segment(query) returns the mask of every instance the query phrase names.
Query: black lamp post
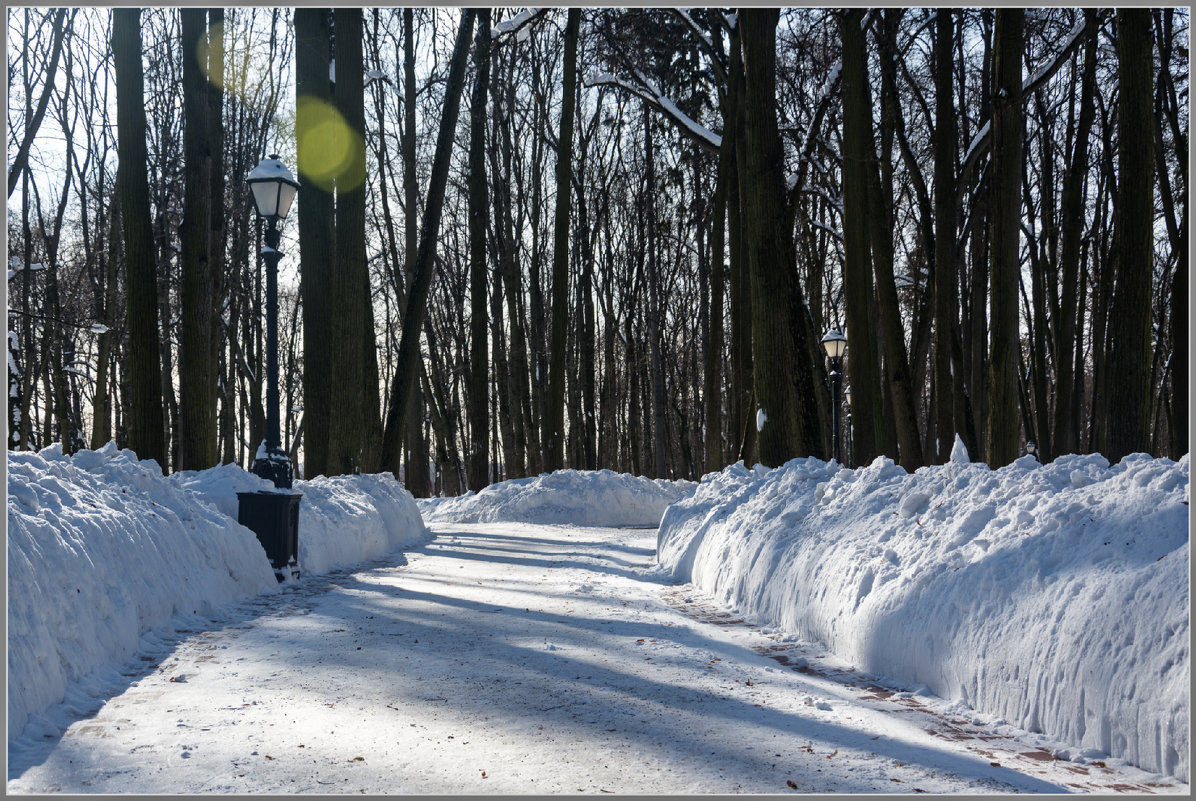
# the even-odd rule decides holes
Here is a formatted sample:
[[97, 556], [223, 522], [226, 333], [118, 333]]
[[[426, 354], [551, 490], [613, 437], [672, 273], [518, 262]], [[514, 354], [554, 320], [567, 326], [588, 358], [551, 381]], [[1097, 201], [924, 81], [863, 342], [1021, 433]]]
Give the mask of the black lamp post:
[[267, 382], [266, 435], [258, 450], [251, 469], [256, 476], [273, 481], [275, 490], [237, 493], [239, 501], [238, 522], [255, 532], [262, 545], [279, 581], [299, 577], [298, 550], [298, 522], [301, 494], [285, 491], [292, 488], [293, 474], [289, 458], [281, 446], [279, 416], [277, 267], [282, 254], [278, 249], [281, 237], [276, 224], [286, 216], [300, 185], [277, 155], [270, 155], [249, 173], [246, 180], [251, 189], [257, 214], [266, 221], [265, 246], [260, 253], [267, 266]]
[[841, 360], [847, 345], [847, 339], [841, 332], [835, 329], [830, 329], [821, 340], [830, 361], [831, 369], [830, 375], [832, 383], [832, 418], [833, 460], [839, 462], [839, 416], [841, 376], [840, 372]]
[[279, 413], [277, 268], [282, 254], [278, 249], [280, 234], [277, 227], [278, 221], [286, 217], [299, 185], [289, 170], [277, 155], [270, 155], [261, 161], [247, 176], [246, 183], [250, 186], [257, 214], [266, 221], [265, 246], [260, 253], [267, 266], [267, 369], [266, 436], [258, 450], [251, 469], [254, 474], [272, 481], [277, 489], [291, 488], [293, 476], [289, 458], [281, 447]]

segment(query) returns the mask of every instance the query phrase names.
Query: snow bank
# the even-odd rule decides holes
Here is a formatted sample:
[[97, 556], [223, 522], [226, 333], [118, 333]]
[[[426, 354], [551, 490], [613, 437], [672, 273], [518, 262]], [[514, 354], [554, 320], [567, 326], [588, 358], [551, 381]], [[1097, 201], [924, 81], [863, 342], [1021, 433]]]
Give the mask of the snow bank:
[[569, 524], [587, 526], [656, 526], [669, 505], [692, 494], [697, 484], [687, 480], [669, 481], [616, 473], [610, 470], [591, 471], [559, 470], [550, 474], [501, 482], [456, 498], [422, 499], [418, 502], [426, 520], [468, 523], [506, 522], [531, 522], [545, 524]]
[[[189, 616], [210, 616], [215, 607], [278, 589], [273, 571], [254, 533], [237, 523], [237, 492], [272, 488], [272, 484], [232, 465], [163, 477], [159, 466], [111, 443], [98, 451], [82, 451], [68, 458], [57, 445], [37, 453], [8, 453], [8, 731], [11, 740], [30, 724], [52, 734], [57, 725], [43, 713], [65, 699], [80, 715], [91, 702], [87, 698], [104, 694], [113, 672], [136, 654], [147, 631], [167, 625], [185, 625]], [[304, 575], [319, 574], [382, 556], [425, 539], [427, 532], [411, 495], [389, 475], [362, 475], [295, 482], [295, 490], [302, 493], [299, 524], [299, 562]]]
[[959, 460], [909, 473], [882, 456], [865, 468], [849, 470], [814, 459], [796, 459], [775, 471], [738, 465], [705, 477], [692, 497], [669, 508], [658, 532], [658, 562], [680, 581], [691, 581], [740, 614], [822, 645], [863, 670], [914, 685], [1030, 731], [1043, 733], [1080, 748], [1079, 757], [1105, 754], [1188, 781], [1190, 739], [1189, 456], [1177, 463], [1136, 453], [1111, 468], [1101, 455], [1065, 456], [1044, 467], [1028, 456], [997, 470]]
[[10, 737], [20, 734], [30, 717], [63, 700], [68, 684], [102, 666], [126, 663], [136, 653], [141, 633], [166, 623], [177, 614], [208, 614], [214, 605], [242, 599], [277, 587], [273, 572], [254, 534], [162, 476], [156, 461], [138, 461], [136, 455], [111, 445], [66, 458], [57, 444], [38, 453], [9, 453], [7, 513], [8, 537], [8, 730]]
[[[300, 505], [298, 561], [303, 575], [315, 575], [367, 561], [422, 541], [428, 534], [411, 494], [389, 474], [319, 477], [310, 480], [295, 480], [292, 491], [303, 495]], [[203, 471], [185, 471], [174, 474], [169, 478], [214, 505], [223, 513], [236, 520], [239, 502], [236, 493], [273, 489], [273, 484], [232, 464]]]

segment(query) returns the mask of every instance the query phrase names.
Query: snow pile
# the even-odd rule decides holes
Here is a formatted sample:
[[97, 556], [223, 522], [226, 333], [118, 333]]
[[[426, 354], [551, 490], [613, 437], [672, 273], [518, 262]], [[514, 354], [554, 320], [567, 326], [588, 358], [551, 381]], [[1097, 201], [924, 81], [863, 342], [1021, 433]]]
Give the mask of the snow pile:
[[8, 453], [8, 730], [10, 737], [20, 733], [30, 718], [64, 699], [68, 685], [103, 665], [123, 664], [136, 653], [141, 633], [168, 622], [176, 613], [204, 615], [216, 605], [275, 589], [277, 580], [254, 534], [163, 477], [156, 461], [138, 461], [136, 455], [111, 443], [103, 449], [65, 457], [57, 444], [38, 453]]
[[[215, 607], [278, 589], [274, 573], [255, 533], [237, 523], [237, 492], [273, 488], [271, 484], [233, 465], [163, 477], [159, 464], [110, 445], [64, 457], [58, 444], [37, 453], [8, 453], [8, 730], [11, 740], [30, 724], [52, 734], [57, 726], [44, 712], [65, 699], [81, 715], [94, 697], [106, 694], [115, 670], [136, 654], [143, 634], [159, 627], [188, 625], [187, 617], [211, 615]], [[411, 495], [388, 474], [295, 481], [294, 491], [303, 493], [299, 521], [299, 563], [304, 575], [317, 574], [376, 558], [423, 540], [428, 535]]]
[[519, 522], [617, 527], [636, 526], [656, 526], [669, 505], [689, 496], [698, 485], [686, 480], [670, 481], [616, 473], [610, 470], [591, 471], [559, 470], [549, 474], [501, 482], [459, 497], [419, 500], [420, 508], [427, 520], [464, 523]]
[[1190, 739], [1189, 456], [1177, 462], [1135, 454], [1110, 467], [1101, 455], [1065, 456], [1044, 467], [1028, 456], [995, 471], [958, 453], [952, 462], [908, 473], [885, 457], [855, 471], [813, 459], [796, 459], [773, 471], [736, 465], [705, 477], [692, 497], [669, 508], [658, 532], [658, 562], [678, 580], [692, 582], [738, 613], [825, 647], [863, 670], [929, 691], [1032, 732], [1041, 732], [1078, 747], [1080, 758], [1108, 755], [1188, 781]]
[[[304, 575], [324, 573], [373, 559], [422, 541], [428, 534], [411, 494], [389, 474], [320, 477], [307, 481], [295, 480], [292, 492], [301, 493], [299, 526], [298, 563]], [[203, 471], [186, 471], [174, 474], [169, 478], [196, 494], [233, 519], [237, 519], [239, 502], [236, 493], [273, 489], [272, 483], [234, 465], [225, 465]]]

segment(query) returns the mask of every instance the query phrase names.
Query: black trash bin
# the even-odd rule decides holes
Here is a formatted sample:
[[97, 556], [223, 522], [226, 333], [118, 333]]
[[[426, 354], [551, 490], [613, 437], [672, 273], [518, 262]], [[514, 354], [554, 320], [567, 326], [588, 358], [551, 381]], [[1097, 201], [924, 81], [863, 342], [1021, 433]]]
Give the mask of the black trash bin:
[[239, 501], [238, 522], [254, 532], [262, 545], [280, 583], [288, 576], [299, 579], [300, 569], [297, 561], [298, 551], [298, 522], [301, 493], [257, 491], [237, 493]]

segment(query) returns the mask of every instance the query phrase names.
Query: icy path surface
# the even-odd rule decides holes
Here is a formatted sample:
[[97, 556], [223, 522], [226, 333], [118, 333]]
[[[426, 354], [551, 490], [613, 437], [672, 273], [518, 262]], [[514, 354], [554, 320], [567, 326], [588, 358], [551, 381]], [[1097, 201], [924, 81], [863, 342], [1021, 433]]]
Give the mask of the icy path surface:
[[1187, 792], [1189, 786], [1113, 763], [1083, 766], [1052, 758], [1035, 736], [963, 720], [931, 699], [885, 689], [814, 649], [778, 641], [710, 606], [690, 586], [672, 587], [651, 572], [656, 531], [514, 524], [436, 524], [436, 538], [398, 565], [377, 563], [312, 579], [228, 609], [207, 630], [185, 633], [126, 668], [129, 686], [94, 715], [77, 721], [57, 740], [10, 748], [9, 793], [554, 793], [1077, 792]]

